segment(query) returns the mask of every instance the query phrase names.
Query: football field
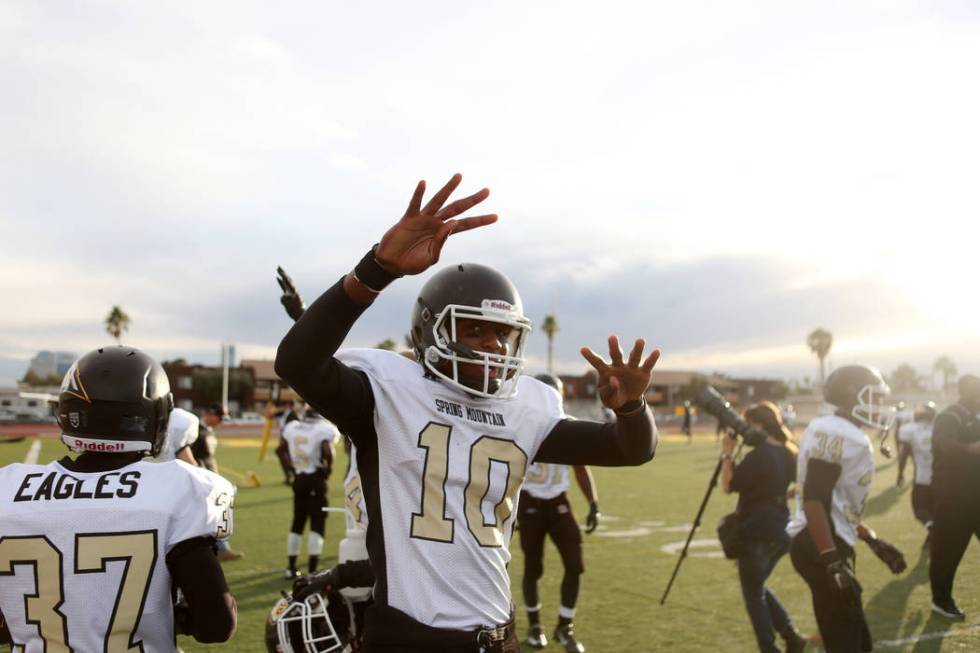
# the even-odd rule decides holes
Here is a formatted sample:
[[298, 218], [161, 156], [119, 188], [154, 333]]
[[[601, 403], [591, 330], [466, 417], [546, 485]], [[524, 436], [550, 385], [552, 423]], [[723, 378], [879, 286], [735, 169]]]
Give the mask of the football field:
[[[689, 558], [685, 561], [665, 606], [658, 604], [718, 457], [713, 432], [696, 435], [693, 446], [678, 436], [663, 436], [656, 458], [642, 468], [594, 468], [603, 518], [598, 531], [584, 537], [586, 568], [575, 624], [578, 637], [592, 653], [663, 651], [757, 651], [743, 604], [734, 563], [721, 557], [714, 531], [718, 518], [734, 509], [735, 498], [715, 489]], [[910, 568], [900, 576], [892, 576], [863, 543], [858, 546], [857, 574], [862, 583], [867, 614], [877, 651], [980, 651], [980, 546], [973, 541], [960, 567], [954, 593], [968, 620], [954, 625], [930, 612], [927, 553], [922, 547], [924, 530], [912, 517], [909, 485], [895, 488], [896, 462], [880, 457], [865, 521], [904, 552]], [[233, 548], [245, 552], [245, 558], [224, 564], [225, 572], [239, 607], [239, 630], [229, 644], [205, 646], [181, 637], [183, 651], [263, 651], [264, 622], [269, 609], [289, 583], [282, 578], [291, 499], [271, 450], [263, 463], [258, 463], [258, 438], [221, 438], [217, 457], [228, 479], [246, 485], [248, 471], [258, 474], [262, 486], [240, 488], [236, 502]], [[769, 582], [802, 632], [809, 636], [816, 632], [807, 590], [786, 556], [779, 564]], [[561, 562], [549, 545], [542, 582], [542, 620], [549, 635], [557, 618]], [[523, 639], [526, 628], [519, 592], [523, 562], [516, 534], [510, 569], [518, 612], [519, 631]], [[328, 520], [326, 551], [320, 567], [333, 565], [344, 522], [333, 514]], [[30, 438], [18, 443], [0, 443], [0, 465], [23, 461], [32, 442]], [[331, 506], [342, 506], [342, 472], [346, 464], [342, 449], [329, 485]], [[65, 448], [57, 439], [42, 439], [39, 463], [64, 456]], [[588, 509], [574, 484], [569, 493], [581, 522]], [[807, 650], [822, 650], [815, 642]]]

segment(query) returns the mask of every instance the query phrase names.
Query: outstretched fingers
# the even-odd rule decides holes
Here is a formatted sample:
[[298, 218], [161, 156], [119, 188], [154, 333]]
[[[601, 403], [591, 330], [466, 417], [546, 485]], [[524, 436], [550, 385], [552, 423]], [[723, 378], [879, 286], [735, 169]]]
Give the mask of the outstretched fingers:
[[587, 347], [583, 347], [579, 350], [582, 354], [582, 355], [596, 371], [602, 374], [608, 371], [609, 367], [599, 354], [596, 353]]
[[422, 213], [431, 215], [439, 211], [448, 198], [459, 185], [463, 177], [459, 173], [455, 173], [452, 177], [429, 201], [422, 210]]
[[488, 188], [484, 188], [479, 191], [467, 197], [455, 201], [438, 211], [437, 215], [440, 219], [445, 220], [452, 218], [463, 213], [483, 201], [488, 197], [490, 192]]
[[421, 209], [421, 201], [424, 195], [426, 184], [425, 180], [420, 180], [414, 192], [405, 215], [417, 215]]
[[474, 216], [451, 221], [449, 224], [455, 225], [451, 233], [458, 233], [472, 229], [492, 224], [497, 221], [498, 217], [496, 214], [488, 214], [486, 215]]
[[641, 367], [645, 372], [651, 373], [662, 352], [658, 349], [654, 349], [643, 363]]
[[628, 363], [629, 367], [639, 367], [642, 357], [643, 350], [645, 346], [645, 340], [641, 338], [636, 340], [629, 356]]
[[608, 339], [608, 345], [612, 366], [623, 366], [623, 353], [619, 343], [618, 337], [612, 334]]

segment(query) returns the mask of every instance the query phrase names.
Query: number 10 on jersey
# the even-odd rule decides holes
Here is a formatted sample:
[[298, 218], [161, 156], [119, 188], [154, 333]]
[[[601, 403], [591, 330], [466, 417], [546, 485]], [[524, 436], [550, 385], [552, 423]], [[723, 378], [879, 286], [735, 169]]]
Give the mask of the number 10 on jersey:
[[[514, 498], [523, 480], [527, 465], [527, 455], [511, 440], [482, 435], [469, 448], [469, 474], [463, 497], [465, 521], [470, 533], [482, 547], [500, 547], [504, 545], [503, 526], [513, 513]], [[426, 451], [422, 475], [421, 510], [412, 514], [411, 537], [449, 543], [455, 540], [455, 520], [446, 516], [447, 508], [446, 484], [449, 476], [449, 457], [452, 426], [431, 422], [420, 432], [418, 446]], [[499, 502], [494, 506], [492, 522], [487, 523], [482, 510], [482, 505], [490, 490], [492, 465], [495, 462], [507, 467], [506, 485]]]

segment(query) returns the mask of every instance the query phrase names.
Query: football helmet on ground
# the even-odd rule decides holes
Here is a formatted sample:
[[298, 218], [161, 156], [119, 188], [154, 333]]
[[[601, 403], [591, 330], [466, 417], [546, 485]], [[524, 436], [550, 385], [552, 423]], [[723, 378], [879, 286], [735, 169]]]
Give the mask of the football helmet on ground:
[[[416, 355], [430, 374], [475, 396], [505, 398], [511, 397], [516, 392], [517, 380], [524, 367], [524, 353], [527, 337], [531, 330], [531, 322], [523, 313], [522, 301], [516, 288], [506, 276], [490, 267], [471, 263], [463, 263], [443, 269], [430, 278], [423, 287], [413, 308], [411, 336]], [[475, 320], [503, 325], [509, 328], [503, 353], [476, 350], [460, 342], [458, 321], [463, 319]], [[463, 365], [482, 366], [483, 372], [478, 379], [468, 378], [460, 369]]]
[[174, 406], [168, 378], [162, 367], [150, 356], [131, 347], [111, 346], [91, 351], [74, 362], [65, 375], [60, 389], [57, 418], [65, 444], [74, 451], [106, 452], [111, 453], [142, 452], [156, 457], [164, 443], [170, 413]]
[[890, 393], [890, 389], [877, 368], [865, 365], [846, 365], [835, 369], [827, 378], [823, 390], [825, 400], [862, 424], [883, 431], [889, 429], [895, 417], [895, 408], [885, 404], [885, 399]]

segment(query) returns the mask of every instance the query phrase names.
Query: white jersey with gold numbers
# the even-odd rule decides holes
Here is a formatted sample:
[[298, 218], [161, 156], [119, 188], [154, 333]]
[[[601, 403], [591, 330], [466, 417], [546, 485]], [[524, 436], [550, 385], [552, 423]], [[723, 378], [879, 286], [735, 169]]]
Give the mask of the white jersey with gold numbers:
[[912, 421], [902, 425], [898, 433], [898, 440], [907, 444], [911, 447], [915, 468], [915, 483], [921, 485], [931, 485], [933, 460], [932, 441], [933, 421]]
[[389, 351], [364, 349], [341, 351], [336, 357], [349, 367], [363, 371], [370, 380], [375, 402], [373, 433], [358, 432], [358, 467], [368, 507], [379, 505], [378, 513], [370, 513], [367, 540], [378, 582], [374, 598], [420, 622], [438, 628], [466, 630], [509, 621], [512, 604], [507, 564], [518, 495], [528, 467], [545, 438], [564, 416], [559, 393], [531, 377], [520, 377], [516, 396], [510, 399], [477, 398], [449, 385], [425, 377], [421, 365]]
[[569, 465], [541, 463], [534, 463], [529, 466], [526, 476], [523, 490], [535, 498], [546, 500], [556, 498], [570, 487]]
[[11, 464], [0, 469], [0, 604], [18, 653], [47, 653], [120, 651], [175, 652], [171, 577], [164, 558], [177, 543], [197, 537], [227, 538], [231, 533], [234, 487], [220, 476], [180, 461], [157, 463], [140, 461], [112, 471], [83, 473], [70, 471], [57, 462], [46, 465]]
[[332, 447], [334, 442], [341, 436], [336, 426], [324, 419], [304, 420], [293, 420], [285, 426], [281, 436], [287, 445], [290, 459], [297, 474], [312, 474], [325, 463], [322, 458], [322, 445], [325, 441]]
[[[819, 416], [811, 421], [800, 441], [797, 468], [797, 487], [802, 491], [805, 486], [808, 462], [814, 458], [840, 465], [841, 472], [833, 490], [830, 515], [835, 533], [853, 547], [857, 539], [857, 527], [865, 508], [874, 472], [873, 449], [871, 442], [862, 429], [846, 419], [835, 415]], [[802, 499], [798, 502], [796, 514], [787, 527], [788, 534], [794, 536], [806, 527], [806, 519]]]

